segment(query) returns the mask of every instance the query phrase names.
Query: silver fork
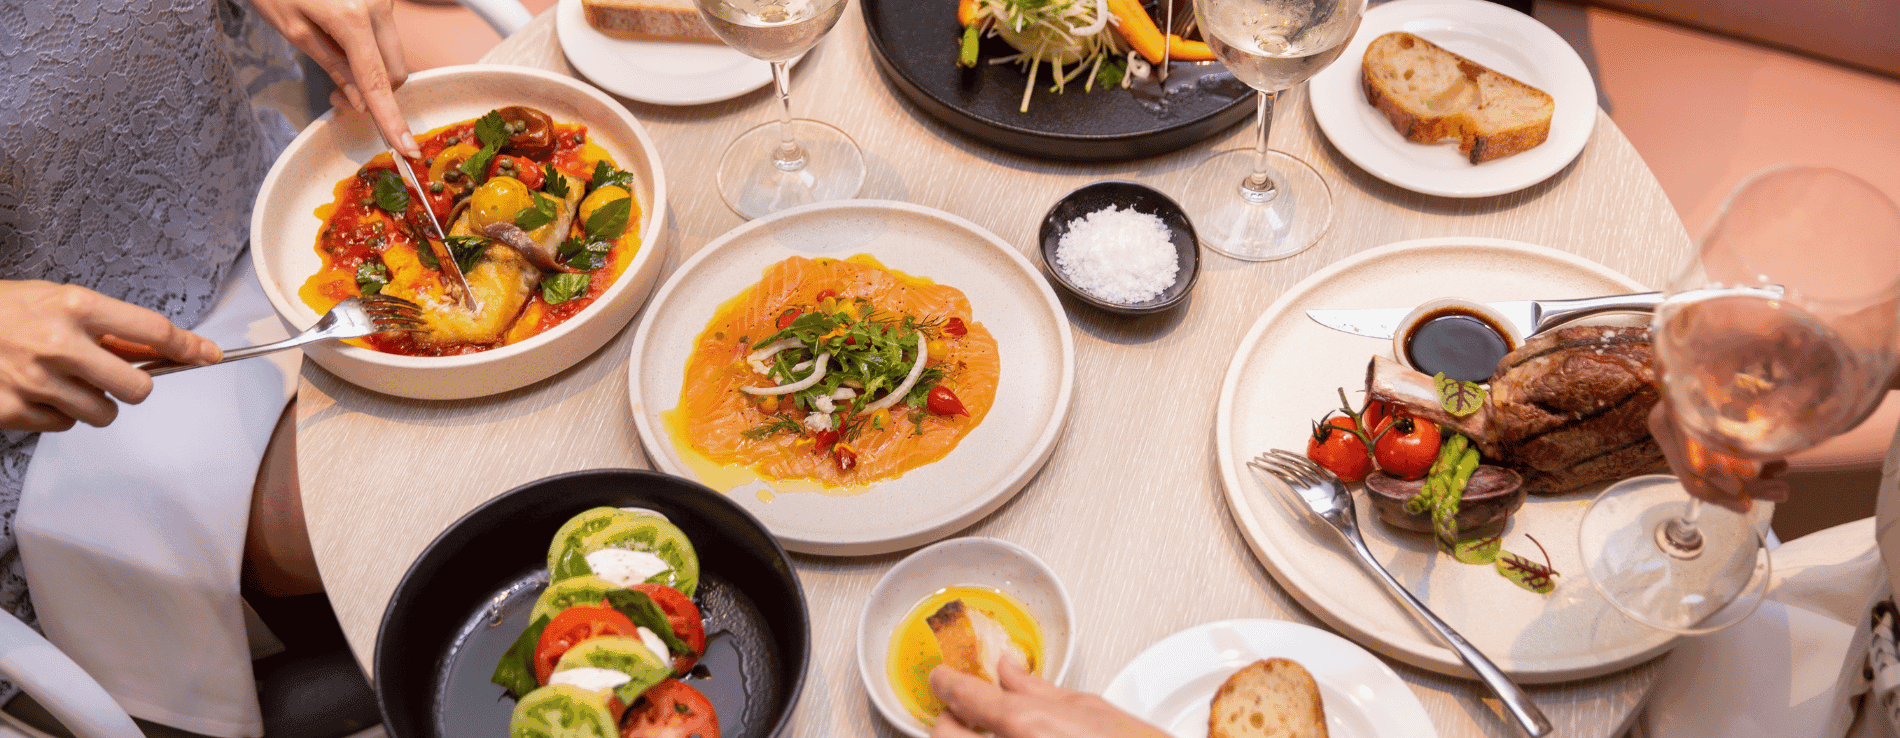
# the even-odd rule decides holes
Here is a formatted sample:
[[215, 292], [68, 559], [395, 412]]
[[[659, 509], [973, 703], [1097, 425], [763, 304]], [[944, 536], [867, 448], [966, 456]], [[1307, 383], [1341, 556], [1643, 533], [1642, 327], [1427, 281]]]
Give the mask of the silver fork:
[[[328, 311], [310, 328], [285, 340], [263, 345], [226, 350], [218, 363], [230, 362], [288, 349], [319, 340], [356, 338], [393, 330], [411, 330], [423, 327], [421, 307], [402, 298], [384, 295], [347, 298]], [[183, 364], [167, 360], [158, 360], [139, 365], [153, 377], [208, 365]]]
[[1249, 466], [1271, 474], [1295, 494], [1309, 511], [1330, 525], [1348, 541], [1364, 565], [1378, 575], [1392, 593], [1412, 611], [1413, 615], [1436, 631], [1480, 677], [1499, 698], [1524, 730], [1532, 736], [1546, 736], [1552, 726], [1528, 695], [1483, 654], [1426, 607], [1424, 603], [1400, 584], [1373, 556], [1359, 533], [1353, 496], [1337, 477], [1298, 454], [1275, 449], [1250, 461]]

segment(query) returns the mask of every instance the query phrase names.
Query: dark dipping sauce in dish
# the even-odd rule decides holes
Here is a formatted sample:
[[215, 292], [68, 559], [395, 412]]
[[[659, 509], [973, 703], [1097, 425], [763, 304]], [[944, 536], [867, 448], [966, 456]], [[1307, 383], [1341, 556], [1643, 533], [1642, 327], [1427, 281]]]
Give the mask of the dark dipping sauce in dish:
[[1453, 380], [1483, 383], [1490, 379], [1499, 361], [1514, 348], [1506, 332], [1487, 318], [1458, 307], [1447, 307], [1429, 313], [1413, 325], [1404, 342], [1406, 357], [1413, 367], [1424, 374], [1433, 375], [1441, 372]]

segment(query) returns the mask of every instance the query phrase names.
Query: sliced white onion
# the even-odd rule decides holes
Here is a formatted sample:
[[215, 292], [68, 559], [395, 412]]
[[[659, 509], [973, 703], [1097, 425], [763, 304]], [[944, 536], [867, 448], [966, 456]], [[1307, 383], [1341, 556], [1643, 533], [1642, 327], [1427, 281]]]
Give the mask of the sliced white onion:
[[826, 368], [830, 357], [830, 353], [820, 353], [816, 359], [817, 363], [813, 371], [805, 378], [789, 384], [772, 387], [741, 387], [740, 390], [754, 395], [784, 395], [794, 393], [811, 387], [821, 380], [826, 373]]
[[1089, 36], [1100, 32], [1105, 28], [1111, 15], [1106, 0], [1096, 0], [1095, 20], [1093, 24], [1082, 28], [1071, 28], [1072, 33], [1077, 36]]
[[896, 388], [884, 397], [865, 406], [859, 413], [863, 414], [886, 408], [895, 403], [901, 401], [914, 386], [924, 370], [928, 357], [928, 352], [926, 338], [922, 332], [917, 332], [917, 346], [918, 356], [906, 379]]

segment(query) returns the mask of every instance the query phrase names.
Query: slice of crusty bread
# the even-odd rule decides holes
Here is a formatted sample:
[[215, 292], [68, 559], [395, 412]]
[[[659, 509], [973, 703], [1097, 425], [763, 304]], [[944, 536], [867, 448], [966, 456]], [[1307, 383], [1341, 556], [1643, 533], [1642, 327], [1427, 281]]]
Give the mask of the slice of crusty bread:
[[1002, 658], [1010, 658], [1020, 665], [1026, 665], [1026, 661], [1001, 624], [975, 608], [966, 606], [960, 598], [949, 602], [925, 619], [937, 640], [944, 664], [992, 683], [999, 683], [998, 667]]
[[1433, 143], [1448, 138], [1459, 138], [1461, 150], [1473, 165], [1528, 150], [1547, 139], [1555, 100], [1543, 91], [1449, 51], [1409, 32], [1392, 32], [1376, 38], [1368, 46], [1363, 63], [1362, 86], [1368, 101], [1382, 112], [1401, 135], [1414, 142]]
[[1212, 700], [1209, 727], [1209, 738], [1324, 738], [1328, 735], [1319, 691], [1316, 682], [1304, 668], [1294, 661], [1276, 658], [1256, 662], [1241, 669], [1223, 683]]
[[700, 15], [691, 0], [583, 0], [583, 8], [587, 22], [596, 29], [609, 36], [637, 40], [653, 40], [721, 42]]

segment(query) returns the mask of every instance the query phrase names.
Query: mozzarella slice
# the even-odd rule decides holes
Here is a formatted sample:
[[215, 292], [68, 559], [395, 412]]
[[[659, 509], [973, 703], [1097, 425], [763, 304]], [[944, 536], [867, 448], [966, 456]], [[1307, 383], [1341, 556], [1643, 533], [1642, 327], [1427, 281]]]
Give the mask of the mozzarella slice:
[[671, 663], [672, 655], [661, 638], [655, 632], [644, 626], [638, 626], [637, 629], [640, 640], [654, 653], [660, 657], [663, 662]]
[[645, 582], [651, 578], [670, 569], [670, 564], [658, 556], [648, 552], [614, 548], [606, 548], [587, 554], [585, 560], [596, 576], [622, 587], [628, 587]]
[[549, 678], [549, 685], [562, 684], [570, 685], [591, 691], [605, 691], [615, 688], [632, 680], [632, 676], [619, 670], [595, 667], [578, 667], [553, 673]]

